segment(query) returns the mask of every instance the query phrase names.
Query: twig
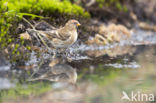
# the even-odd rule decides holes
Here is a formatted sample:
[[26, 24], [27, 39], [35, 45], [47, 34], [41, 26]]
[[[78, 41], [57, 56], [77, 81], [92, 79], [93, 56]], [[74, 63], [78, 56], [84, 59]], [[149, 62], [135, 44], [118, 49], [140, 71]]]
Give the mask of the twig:
[[33, 25], [26, 19], [23, 17], [21, 18], [30, 25], [34, 31], [36, 31], [39, 38], [49, 51], [49, 49], [50, 49], [43, 39], [40, 35], [41, 35], [39, 31], [37, 31]]
[[31, 26], [33, 30], [36, 30], [34, 26], [26, 19], [23, 17], [21, 18]]
[[43, 39], [40, 35], [40, 32], [36, 30], [38, 36], [44, 45], [45, 45], [48, 50], [50, 49]]
[[97, 0], [91, 0], [85, 5], [88, 7], [92, 6], [96, 1]]

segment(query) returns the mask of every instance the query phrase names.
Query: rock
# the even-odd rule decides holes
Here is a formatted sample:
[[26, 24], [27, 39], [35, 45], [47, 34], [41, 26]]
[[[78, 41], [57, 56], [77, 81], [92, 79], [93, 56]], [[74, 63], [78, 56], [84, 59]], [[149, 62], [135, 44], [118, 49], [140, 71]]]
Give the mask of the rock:
[[44, 21], [42, 21], [40, 22], [35, 25], [35, 29], [38, 30], [42, 30], [47, 31], [48, 30], [52, 30], [56, 29], [56, 28]]
[[127, 37], [127, 38], [131, 36], [129, 35], [131, 35], [129, 30], [124, 26], [120, 24], [119, 25], [113, 24], [111, 24], [106, 27], [105, 25], [101, 25], [99, 28], [99, 33], [109, 39], [110, 37], [111, 42], [115, 41], [119, 41], [124, 38], [125, 39], [127, 39], [123, 37]]
[[26, 27], [21, 23], [19, 24], [18, 25], [18, 26], [15, 31], [18, 35], [19, 34], [26, 31]]
[[94, 38], [92, 40], [88, 40], [86, 43], [90, 45], [91, 44], [95, 44], [93, 43], [100, 45], [104, 45], [108, 43], [108, 40], [101, 35], [100, 34], [96, 34]]
[[32, 40], [31, 36], [26, 32], [19, 34], [19, 36], [21, 39], [28, 40]]
[[107, 26], [103, 25], [99, 26], [98, 34], [96, 34], [94, 38], [90, 40], [89, 39], [86, 43], [90, 45], [92, 44], [103, 45], [114, 42], [119, 42], [120, 40], [124, 40], [129, 38], [131, 35], [130, 31], [124, 26], [122, 25], [111, 24]]
[[134, 53], [136, 50], [136, 48], [132, 48], [131, 46], [126, 46], [122, 47], [120, 46], [116, 46], [116, 47], [104, 50], [91, 50], [86, 52], [88, 56], [92, 57], [96, 57], [96, 58], [101, 56], [108, 55], [110, 57], [114, 57], [123, 55], [127, 54], [131, 54], [130, 55]]
[[156, 33], [156, 25], [151, 25], [144, 22], [140, 22], [139, 25], [140, 28], [151, 31], [155, 31]]

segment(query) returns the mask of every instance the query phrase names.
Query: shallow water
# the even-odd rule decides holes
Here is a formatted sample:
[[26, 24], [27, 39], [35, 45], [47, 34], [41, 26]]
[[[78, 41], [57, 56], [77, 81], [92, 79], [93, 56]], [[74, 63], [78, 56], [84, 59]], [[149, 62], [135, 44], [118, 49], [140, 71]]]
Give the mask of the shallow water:
[[96, 103], [102, 103], [106, 102], [111, 103], [127, 103], [127, 100], [121, 100], [122, 95], [123, 91], [130, 95], [132, 91], [137, 92], [145, 93], [149, 94], [150, 93], [156, 95], [156, 61], [156, 33], [147, 31], [139, 30], [135, 30], [132, 36], [129, 40], [123, 40], [119, 43], [115, 43], [104, 46], [100, 46], [94, 45], [88, 46], [79, 41], [66, 51], [69, 53], [58, 55], [61, 56], [69, 58], [73, 60], [62, 61], [64, 63], [71, 66], [77, 70], [78, 78], [75, 86], [67, 83], [62, 83], [43, 81], [38, 81], [28, 82], [27, 79], [31, 77], [36, 77], [41, 74], [46, 72], [50, 67], [47, 65], [52, 61], [51, 54], [47, 53], [41, 53], [39, 59], [36, 52], [31, 52], [30, 59], [21, 64], [19, 60], [19, 62], [15, 63], [9, 63], [9, 61], [3, 57], [0, 58], [0, 98], [2, 103], [15, 103], [19, 102], [24, 103], [36, 103], [39, 101], [42, 103]]

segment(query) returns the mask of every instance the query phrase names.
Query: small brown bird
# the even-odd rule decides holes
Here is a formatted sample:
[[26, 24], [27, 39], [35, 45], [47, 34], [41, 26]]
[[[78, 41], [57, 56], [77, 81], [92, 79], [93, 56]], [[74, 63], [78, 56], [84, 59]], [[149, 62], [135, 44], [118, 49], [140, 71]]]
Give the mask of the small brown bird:
[[50, 42], [54, 48], [67, 48], [73, 44], [75, 41], [76, 43], [77, 37], [78, 39], [77, 27], [81, 25], [77, 20], [69, 20], [65, 25], [64, 27], [58, 29], [46, 31], [39, 31], [39, 33], [49, 41], [50, 41]]

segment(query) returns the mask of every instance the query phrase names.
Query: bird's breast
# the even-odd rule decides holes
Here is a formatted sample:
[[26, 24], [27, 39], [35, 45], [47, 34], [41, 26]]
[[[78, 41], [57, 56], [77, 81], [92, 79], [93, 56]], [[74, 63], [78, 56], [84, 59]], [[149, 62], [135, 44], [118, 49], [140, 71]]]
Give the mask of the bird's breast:
[[75, 32], [71, 32], [71, 37], [69, 39], [71, 40], [69, 40], [72, 44], [77, 41], [78, 36], [77, 32], [73, 31]]
[[67, 48], [73, 44], [75, 41], [76, 43], [76, 41], [78, 37], [77, 31], [71, 31], [69, 32], [68, 32], [70, 36], [69, 37], [69, 38], [64, 41], [63, 41], [59, 39], [53, 39], [52, 43], [54, 47], [61, 48]]

